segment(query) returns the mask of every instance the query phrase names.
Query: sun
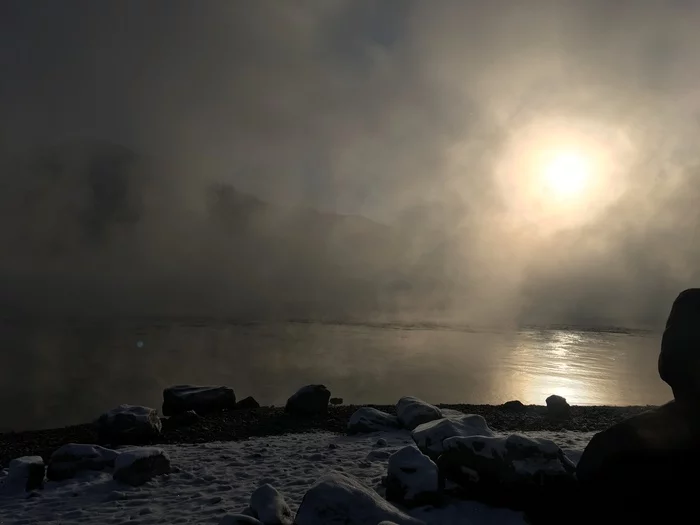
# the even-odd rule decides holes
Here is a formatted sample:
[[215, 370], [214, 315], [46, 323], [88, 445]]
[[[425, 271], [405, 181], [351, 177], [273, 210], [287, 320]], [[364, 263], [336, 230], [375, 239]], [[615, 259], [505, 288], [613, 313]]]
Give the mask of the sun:
[[574, 151], [560, 151], [555, 153], [545, 161], [543, 168], [543, 173], [546, 185], [551, 192], [558, 197], [573, 197], [579, 195], [583, 190], [590, 175], [590, 168], [589, 163], [585, 156]]

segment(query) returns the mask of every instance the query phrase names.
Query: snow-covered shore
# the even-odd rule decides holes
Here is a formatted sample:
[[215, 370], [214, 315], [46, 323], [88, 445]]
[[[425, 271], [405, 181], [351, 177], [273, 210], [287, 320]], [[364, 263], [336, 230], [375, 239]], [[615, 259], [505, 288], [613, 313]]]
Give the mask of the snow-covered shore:
[[[35, 523], [131, 524], [140, 525], [163, 523], [218, 523], [224, 514], [244, 511], [253, 491], [262, 484], [269, 483], [282, 493], [292, 510], [296, 511], [305, 493], [323, 474], [334, 471], [351, 475], [382, 494], [382, 477], [386, 475], [388, 459], [391, 453], [413, 442], [410, 432], [404, 430], [351, 436], [322, 432], [260, 437], [239, 441], [168, 445], [161, 446], [170, 457], [174, 471], [168, 475], [158, 477], [139, 487], [133, 487], [115, 482], [109, 472], [82, 472], [75, 478], [59, 482], [48, 481], [42, 490], [29, 493], [18, 493], [0, 496], [0, 523], [24, 525]], [[409, 514], [430, 524], [524, 524], [522, 513], [504, 509], [495, 509], [476, 502], [454, 501], [442, 507], [421, 507], [409, 510]], [[524, 432], [530, 437], [543, 437], [556, 442], [575, 463], [595, 432], [559, 431]]]

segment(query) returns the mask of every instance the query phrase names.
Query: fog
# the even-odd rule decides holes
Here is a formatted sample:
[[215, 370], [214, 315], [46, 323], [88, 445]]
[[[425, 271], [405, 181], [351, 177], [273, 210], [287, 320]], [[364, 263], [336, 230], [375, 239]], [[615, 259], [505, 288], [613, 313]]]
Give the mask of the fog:
[[[208, 315], [240, 319], [295, 318], [437, 320], [467, 324], [552, 323], [658, 325], [680, 289], [698, 284], [700, 249], [697, 237], [700, 164], [696, 147], [700, 125], [700, 95], [696, 75], [700, 62], [700, 4], [692, 1], [428, 1], [301, 0], [286, 2], [220, 1], [16, 1], [0, 5], [0, 154], [0, 243], [1, 307], [4, 314], [91, 315]], [[544, 195], [537, 181], [533, 151], [574, 148], [593, 165], [587, 186], [575, 196]]]

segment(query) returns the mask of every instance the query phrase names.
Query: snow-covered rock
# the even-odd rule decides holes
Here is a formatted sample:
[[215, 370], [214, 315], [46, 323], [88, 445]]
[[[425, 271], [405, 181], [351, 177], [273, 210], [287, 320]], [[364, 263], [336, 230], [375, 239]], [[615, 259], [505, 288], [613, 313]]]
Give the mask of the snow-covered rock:
[[464, 417], [465, 413], [458, 410], [447, 408], [441, 408], [439, 406], [443, 418], [458, 418]]
[[171, 471], [171, 466], [169, 457], [163, 449], [155, 447], [142, 447], [130, 449], [120, 453], [115, 460], [114, 471], [113, 476], [115, 480], [134, 486], [142, 485], [157, 475], [167, 474]]
[[266, 525], [292, 525], [294, 520], [292, 511], [287, 504], [284, 498], [275, 488], [268, 484], [264, 484], [256, 489], [251, 496], [249, 506], [252, 511], [253, 516]]
[[400, 525], [425, 525], [423, 522], [407, 515], [383, 499], [374, 491], [365, 486], [356, 479], [340, 473], [333, 472], [322, 477], [305, 495], [296, 516], [295, 525], [361, 525], [374, 524], [384, 521], [390, 521]]
[[419, 449], [424, 453], [435, 459], [443, 452], [443, 441], [448, 438], [458, 436], [466, 437], [475, 436], [493, 436], [494, 434], [483, 417], [475, 414], [462, 414], [460, 418], [455, 416], [431, 421], [418, 426], [412, 431], [412, 436]]
[[223, 516], [219, 522], [219, 525], [266, 525], [254, 517], [243, 514], [228, 514]]
[[62, 446], [51, 454], [47, 470], [47, 478], [54, 481], [58, 481], [73, 477], [77, 472], [85, 470], [102, 470], [107, 467], [113, 467], [115, 460], [119, 453], [117, 451], [92, 444], [81, 444], [71, 443]]
[[223, 410], [234, 409], [236, 405], [236, 398], [233, 389], [225, 386], [207, 386], [177, 385], [165, 389], [163, 392], [163, 403], [162, 410], [164, 415], [168, 416], [183, 413], [189, 410], [194, 410], [197, 414], [202, 415]]
[[152, 408], [141, 406], [123, 404], [101, 415], [98, 421], [98, 429], [101, 439], [106, 441], [127, 442], [155, 436], [161, 433], [162, 425], [160, 419], [156, 410]]
[[45, 468], [44, 462], [41, 456], [24, 456], [10, 460], [8, 473], [3, 482], [3, 489], [9, 492], [30, 491], [43, 487]]
[[547, 410], [549, 415], [554, 418], [566, 418], [570, 416], [570, 406], [564, 397], [557, 395], [550, 395], [546, 400]]
[[502, 486], [512, 484], [533, 484], [542, 485], [574, 478], [575, 466], [558, 446], [554, 442], [544, 439], [535, 439], [516, 434], [505, 437], [495, 437], [479, 436], [446, 438], [443, 443], [444, 451], [438, 461], [439, 468], [446, 477], [457, 483], [464, 484], [477, 483]]
[[443, 417], [441, 410], [437, 407], [415, 397], [408, 396], [400, 399], [396, 406], [397, 417], [401, 425], [407, 429], [412, 430], [421, 424], [438, 419]]
[[361, 407], [353, 413], [348, 422], [348, 434], [369, 433], [373, 432], [394, 430], [398, 429], [400, 425], [397, 417], [371, 407]]
[[301, 388], [288, 399], [284, 411], [301, 415], [311, 415], [325, 412], [328, 408], [328, 404], [331, 394], [329, 390], [323, 385], [308, 385]]
[[407, 446], [392, 454], [389, 459], [386, 483], [386, 496], [387, 500], [411, 506], [434, 504], [439, 499], [438, 469], [435, 463], [413, 446]]

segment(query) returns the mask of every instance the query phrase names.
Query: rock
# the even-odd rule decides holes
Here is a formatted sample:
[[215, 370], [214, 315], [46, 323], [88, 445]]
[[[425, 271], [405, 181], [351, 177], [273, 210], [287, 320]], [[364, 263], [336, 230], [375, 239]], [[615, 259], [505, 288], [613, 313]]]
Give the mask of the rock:
[[45, 467], [44, 462], [41, 456], [24, 456], [10, 460], [8, 473], [4, 480], [4, 486], [10, 491], [23, 491], [30, 492], [43, 486], [45, 474]]
[[54, 481], [58, 481], [70, 478], [76, 475], [77, 472], [87, 470], [99, 471], [109, 467], [114, 467], [115, 459], [120, 454], [116, 451], [93, 444], [79, 444], [71, 443], [62, 446], [51, 454], [47, 470], [47, 479]]
[[342, 405], [343, 403], [343, 398], [335, 397], [331, 398], [330, 399], [330, 404], [335, 405]]
[[412, 430], [421, 424], [438, 419], [443, 417], [440, 409], [435, 406], [431, 405], [424, 401], [417, 398], [408, 396], [400, 399], [396, 406], [397, 417], [401, 425], [405, 428]]
[[513, 412], [519, 412], [517, 413], [523, 412], [527, 410], [527, 408], [521, 401], [517, 400], [506, 401], [502, 406], [502, 410]]
[[262, 522], [255, 518], [244, 514], [228, 514], [223, 516], [219, 522], [219, 525], [264, 525]]
[[249, 396], [241, 400], [236, 403], [235, 408], [238, 410], [259, 408], [260, 406], [258, 402], [251, 396]]
[[439, 499], [438, 486], [438, 469], [435, 463], [428, 457], [422, 454], [416, 447], [406, 446], [393, 454], [389, 457], [386, 484], [386, 500], [410, 506], [432, 505], [437, 503]]
[[[700, 418], [695, 407], [687, 407], [675, 400], [660, 407], [627, 419], [594, 436], [585, 449], [577, 466], [577, 476], [585, 498], [588, 503], [585, 510], [590, 513], [589, 521], [603, 512], [618, 524], [624, 516], [631, 516], [639, 523], [681, 523], [688, 512], [695, 512], [696, 504], [692, 498], [686, 498], [688, 474], [700, 470], [700, 462], [697, 451], [700, 446]], [[635, 495], [635, 500], [645, 503], [638, 506], [629, 504], [618, 497], [621, 491]]]
[[458, 410], [448, 408], [444, 408], [438, 407], [440, 410], [443, 418], [458, 418], [464, 417], [465, 413]]
[[202, 415], [236, 408], [236, 400], [234, 391], [230, 388], [225, 386], [206, 386], [179, 385], [166, 388], [163, 392], [163, 415], [170, 416], [182, 413], [193, 409], [197, 414]]
[[546, 400], [547, 410], [549, 416], [554, 418], [561, 419], [570, 417], [570, 406], [567, 402], [565, 398], [557, 395], [550, 395]]
[[490, 437], [480, 436], [447, 438], [443, 443], [444, 451], [437, 461], [441, 475], [461, 486], [460, 495], [494, 505], [522, 509], [540, 506], [543, 501], [552, 500], [555, 494], [568, 490], [575, 482], [575, 466], [557, 445], [551, 441], [543, 439], [533, 439], [517, 434], [506, 437]]
[[120, 453], [115, 462], [113, 477], [117, 481], [134, 486], [142, 485], [151, 479], [156, 476], [170, 473], [171, 469], [170, 459], [163, 449], [155, 447], [143, 447], [126, 450]]
[[367, 433], [382, 431], [386, 431], [397, 430], [400, 426], [397, 417], [371, 407], [362, 407], [355, 411], [350, 418], [348, 424], [348, 434]]
[[167, 424], [171, 427], [185, 427], [190, 426], [194, 424], [200, 420], [200, 417], [195, 410], [189, 410], [182, 413], [176, 414], [172, 416], [167, 419]]
[[683, 290], [673, 302], [663, 335], [658, 363], [658, 368], [661, 379], [667, 383], [672, 388], [675, 399], [683, 401], [688, 400], [690, 404], [700, 405], [700, 374], [698, 368], [700, 364], [700, 288]]
[[482, 416], [473, 414], [464, 414], [459, 418], [444, 418], [424, 423], [415, 428], [412, 433], [413, 440], [422, 452], [435, 459], [443, 452], [443, 443], [445, 439], [457, 436], [467, 437], [474, 436], [494, 436], [493, 432], [488, 426], [486, 421]]
[[268, 484], [264, 484], [256, 489], [251, 496], [250, 505], [253, 515], [266, 525], [292, 525], [294, 520], [292, 512], [281, 494], [275, 488]]
[[374, 491], [365, 486], [353, 477], [336, 472], [332, 472], [323, 477], [307, 491], [302, 501], [296, 516], [295, 525], [364, 525], [378, 523], [382, 521], [390, 521], [400, 525], [425, 525], [423, 522], [407, 515], [383, 499]]
[[323, 385], [307, 385], [299, 390], [288, 399], [285, 407], [285, 411], [299, 415], [312, 415], [327, 412], [329, 399], [331, 395], [330, 391]]
[[133, 442], [154, 437], [160, 434], [162, 425], [156, 410], [148, 407], [123, 404], [100, 416], [97, 422], [100, 440], [110, 442]]
[[378, 447], [386, 447], [388, 444], [385, 438], [380, 438], [375, 442], [375, 446]]

